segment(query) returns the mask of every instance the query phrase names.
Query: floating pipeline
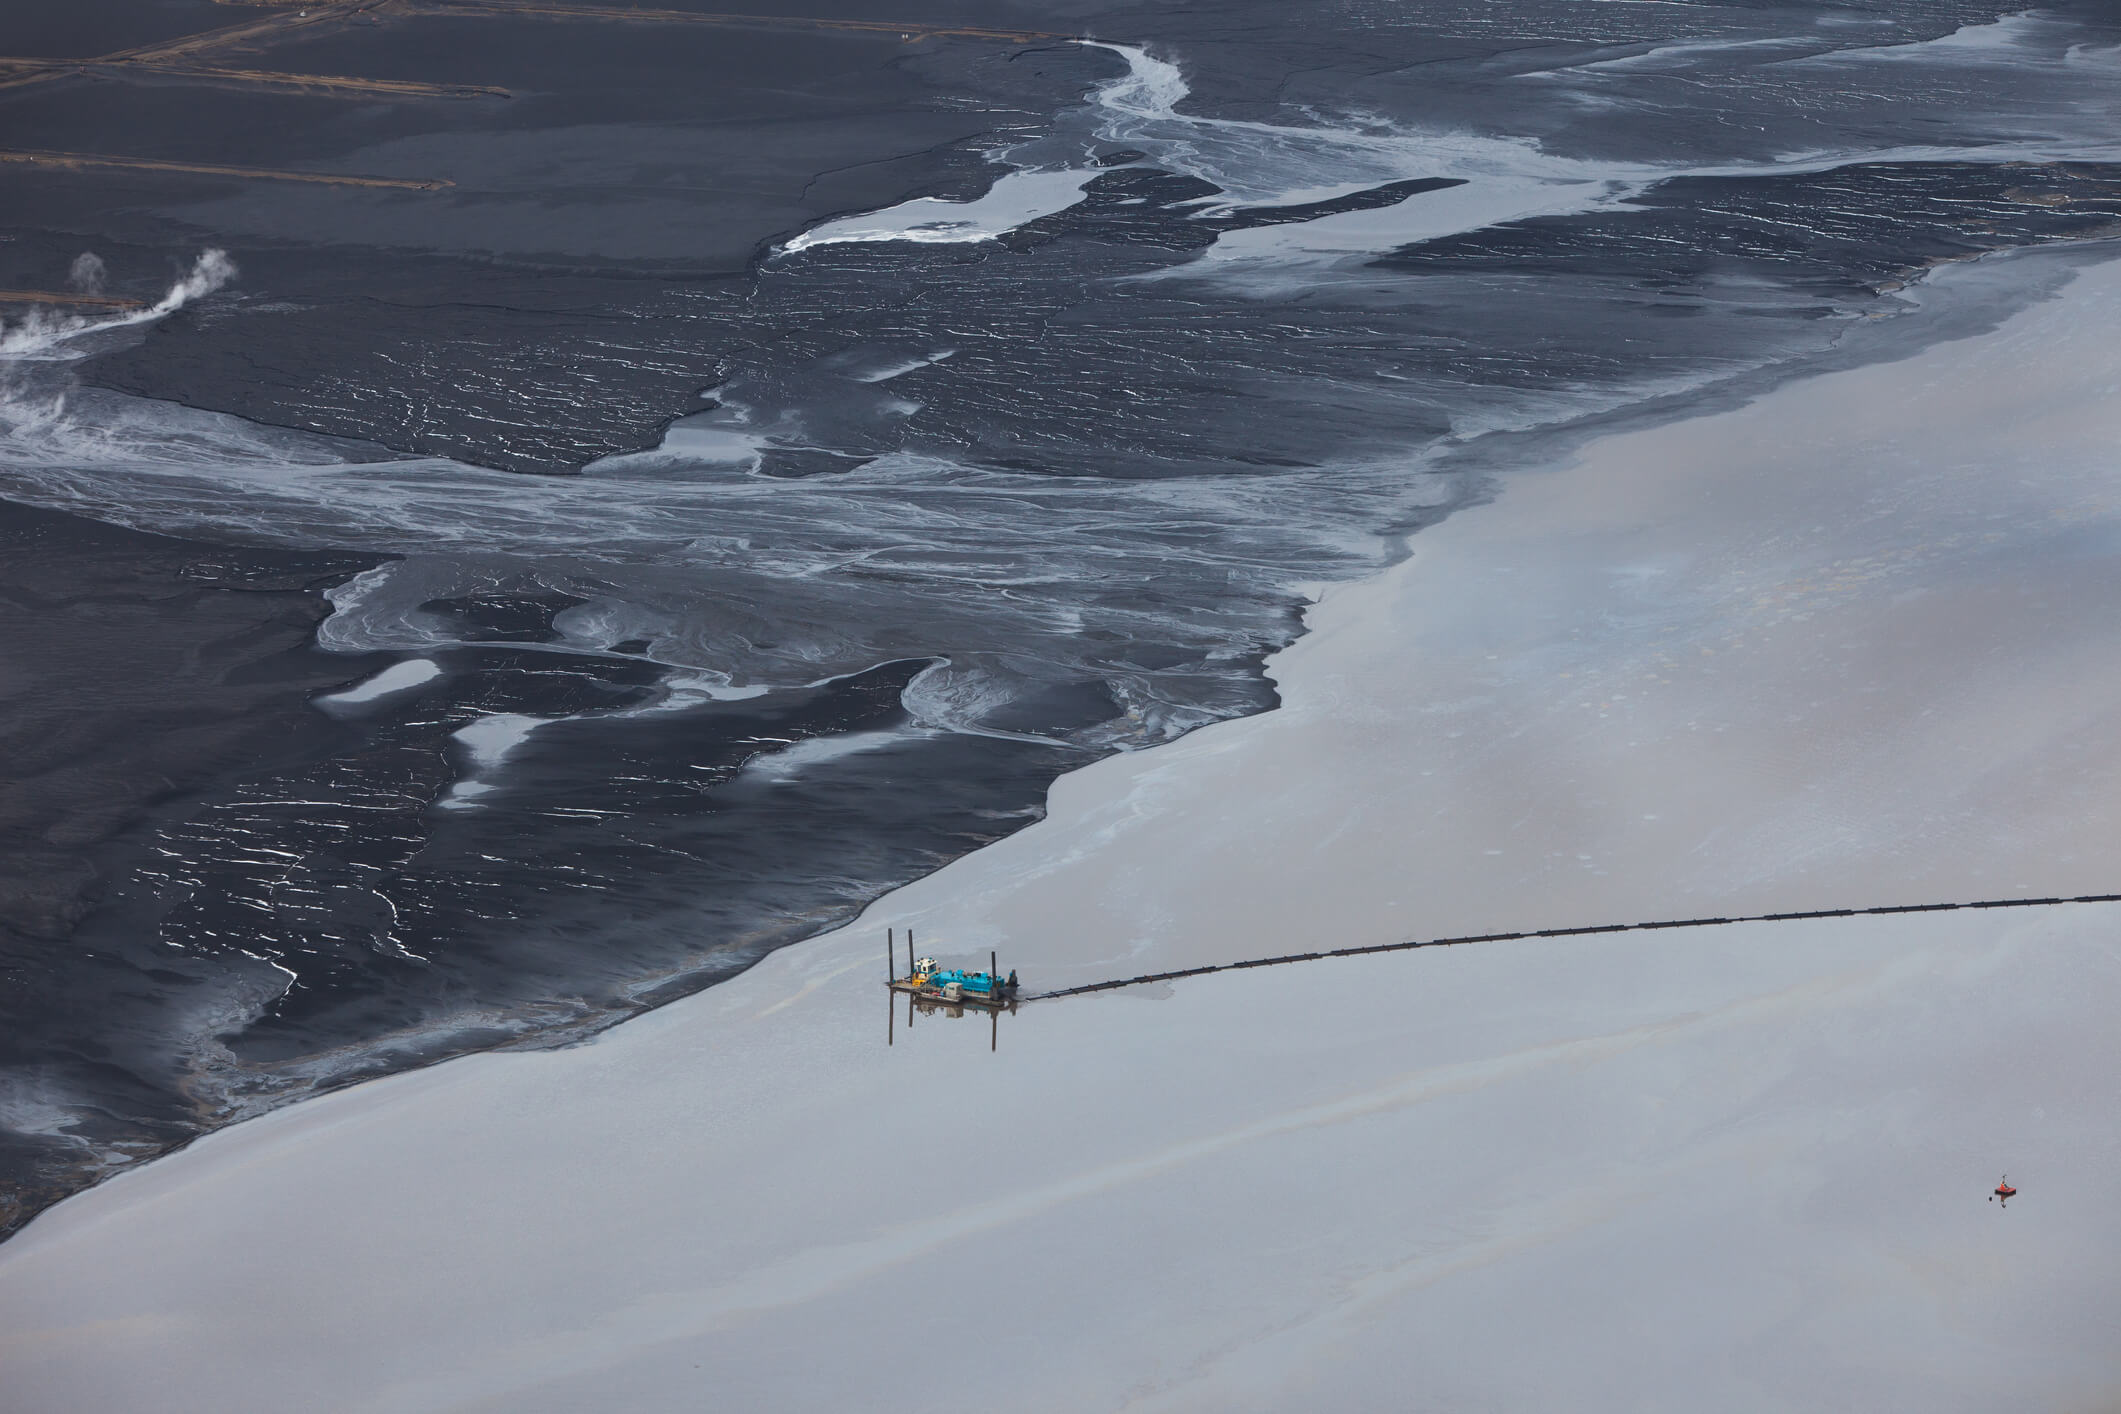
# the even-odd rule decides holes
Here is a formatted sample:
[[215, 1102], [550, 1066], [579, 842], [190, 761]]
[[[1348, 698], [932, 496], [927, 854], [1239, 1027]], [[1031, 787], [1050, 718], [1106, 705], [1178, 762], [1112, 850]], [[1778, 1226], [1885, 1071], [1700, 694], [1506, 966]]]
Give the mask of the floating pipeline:
[[1726, 917], [1706, 917], [1466, 935], [1265, 957], [1085, 984], [1073, 987], [1024, 995], [1023, 1001], [1048, 1000], [1237, 970], [1476, 943], [1577, 937], [1663, 929], [1915, 913], [2121, 902], [2121, 894], [1991, 900], [1957, 903], [1905, 904], [1862, 908], [1815, 910]]

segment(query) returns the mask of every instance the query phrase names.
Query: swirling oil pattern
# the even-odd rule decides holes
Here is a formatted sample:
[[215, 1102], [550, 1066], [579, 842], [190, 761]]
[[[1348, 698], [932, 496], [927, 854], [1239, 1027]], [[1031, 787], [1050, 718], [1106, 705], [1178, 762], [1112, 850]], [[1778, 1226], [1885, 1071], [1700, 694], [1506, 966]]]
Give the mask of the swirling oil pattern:
[[413, 326], [235, 415], [118, 390], [156, 339], [189, 338], [197, 367], [240, 358], [259, 321], [304, 319], [249, 292], [244, 258], [206, 247], [158, 303], [119, 313], [11, 318], [0, 334], [0, 494], [25, 509], [18, 564], [86, 520], [71, 556], [155, 538], [170, 581], [246, 587], [293, 625], [290, 641], [243, 680], [317, 681], [296, 722], [255, 735], [210, 788], [171, 797], [103, 850], [110, 885], [84, 910], [40, 928], [12, 970], [1, 1164], [28, 1208], [207, 1128], [320, 1089], [474, 1049], [573, 1040], [845, 919], [880, 892], [1034, 821], [1057, 774], [1275, 704], [1262, 660], [1297, 636], [1308, 597], [1404, 554], [1407, 534], [1489, 492], [1483, 468], [1625, 418], [1663, 416], [1813, 369], [1869, 321], [1923, 318], [1899, 292], [1931, 265], [2031, 243], [2105, 238], [2121, 210], [2121, 29], [2101, 6], [2021, 12], [1960, 0], [1774, 6], [1352, 0], [1326, 7], [1144, 6], [1045, 25], [1095, 36], [922, 65], [939, 103], [976, 116], [1011, 63], [1048, 65], [1067, 101], [997, 119], [960, 152], [960, 189], [833, 216], [762, 243], [742, 279], [664, 284], [637, 327], [494, 342], [469, 376]]

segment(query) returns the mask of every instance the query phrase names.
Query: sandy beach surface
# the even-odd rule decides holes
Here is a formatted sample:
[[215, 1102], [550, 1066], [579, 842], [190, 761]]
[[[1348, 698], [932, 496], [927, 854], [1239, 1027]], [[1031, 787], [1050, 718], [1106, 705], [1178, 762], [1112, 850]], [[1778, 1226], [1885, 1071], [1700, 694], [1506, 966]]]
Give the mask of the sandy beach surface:
[[[1507, 476], [1494, 500], [1416, 536], [1410, 560], [1313, 606], [1309, 635], [1273, 663], [1284, 706], [1062, 778], [1047, 820], [883, 900], [854, 928], [774, 954], [744, 976], [565, 1052], [480, 1055], [354, 1088], [237, 1126], [57, 1206], [0, 1250], [0, 1403], [11, 1411], [549, 1411], [711, 1409], [2079, 1410], [2121, 1399], [2110, 1317], [2121, 1149], [2111, 1123], [2121, 965], [2115, 906], [1754, 925], [1462, 948], [1249, 972], [1023, 1008], [1000, 1022], [924, 1016], [886, 1042], [884, 928], [914, 926], [925, 952], [982, 962], [991, 946], [1036, 989], [1202, 962], [1456, 932], [1703, 914], [2114, 890], [2120, 577], [2120, 264], [2102, 264], [1992, 331], [1788, 387], [1741, 408], [1595, 442], [1575, 462]], [[2035, 267], [1997, 259], [1941, 272], [1923, 299], [1974, 303]], [[2003, 1171], [2023, 1190], [2005, 1212], [1984, 1197]]]

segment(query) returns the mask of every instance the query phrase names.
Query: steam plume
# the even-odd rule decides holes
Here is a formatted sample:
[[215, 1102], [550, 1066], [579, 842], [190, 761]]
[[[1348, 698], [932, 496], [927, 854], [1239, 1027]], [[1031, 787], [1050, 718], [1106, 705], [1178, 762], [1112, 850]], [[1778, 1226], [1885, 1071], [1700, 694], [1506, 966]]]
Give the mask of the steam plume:
[[79, 293], [90, 295], [99, 295], [104, 291], [107, 277], [107, 266], [99, 256], [92, 252], [84, 252], [73, 259], [68, 278], [69, 287]]
[[[190, 302], [219, 290], [238, 274], [236, 265], [222, 249], [208, 249], [200, 255], [189, 272], [175, 282], [159, 302], [145, 309], [99, 318], [53, 315], [40, 308], [12, 327], [0, 325], [0, 358], [34, 359], [75, 358], [83, 353], [63, 351], [64, 344], [82, 335], [147, 323], [164, 318]], [[95, 278], [99, 283], [106, 269], [99, 257], [86, 253], [74, 262], [73, 275], [78, 289], [83, 278]]]
[[146, 317], [159, 318], [173, 312], [190, 301], [218, 291], [237, 275], [237, 267], [224, 251], [216, 248], [202, 253], [189, 273], [173, 285], [163, 299], [146, 312]]

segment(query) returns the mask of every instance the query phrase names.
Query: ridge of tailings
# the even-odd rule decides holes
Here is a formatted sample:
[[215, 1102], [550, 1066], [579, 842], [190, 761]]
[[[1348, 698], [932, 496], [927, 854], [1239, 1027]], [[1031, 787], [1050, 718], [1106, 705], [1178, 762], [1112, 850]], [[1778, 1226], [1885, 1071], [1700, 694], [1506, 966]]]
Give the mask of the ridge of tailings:
[[1571, 937], [1674, 928], [1912, 913], [2121, 902], [2121, 893], [2064, 897], [2022, 898], [1955, 903], [1936, 903], [1802, 911], [1726, 917], [1708, 917], [1478, 934], [1326, 950], [1239, 961], [1098, 982], [1026, 995], [1024, 1001], [1046, 1000], [1245, 969], [1463, 944]]

